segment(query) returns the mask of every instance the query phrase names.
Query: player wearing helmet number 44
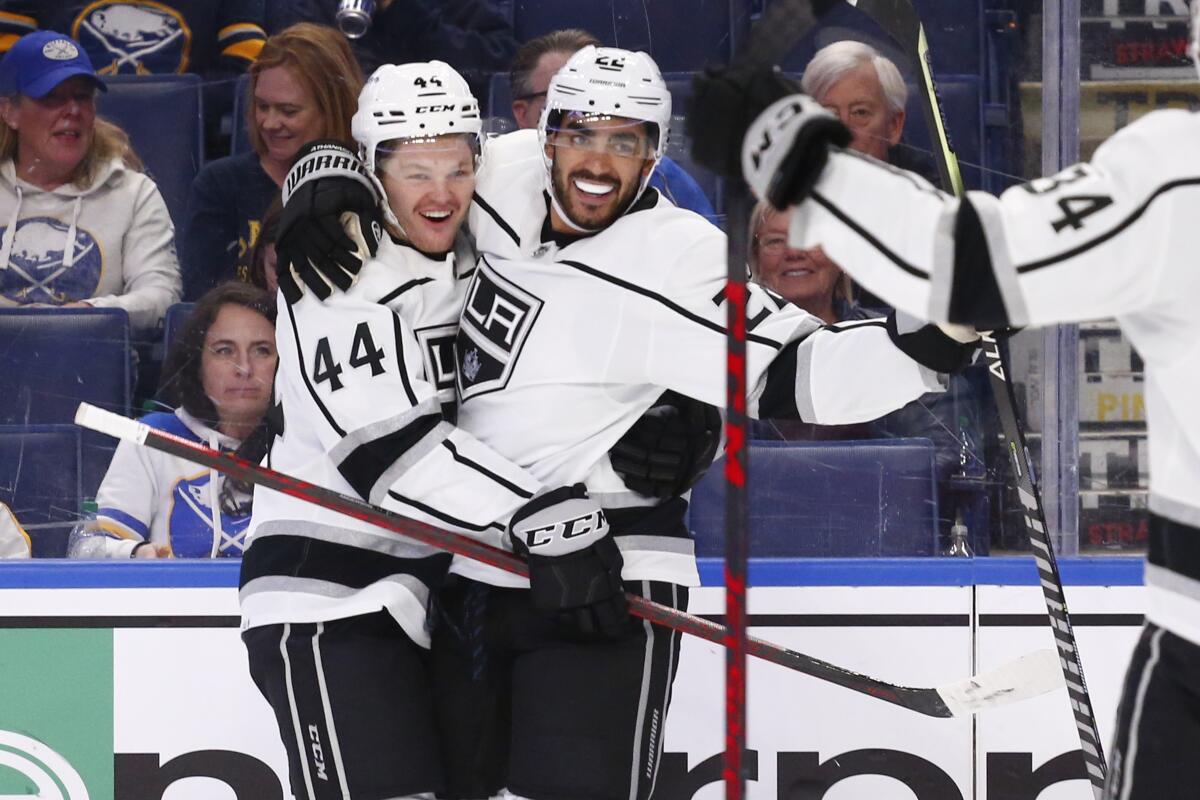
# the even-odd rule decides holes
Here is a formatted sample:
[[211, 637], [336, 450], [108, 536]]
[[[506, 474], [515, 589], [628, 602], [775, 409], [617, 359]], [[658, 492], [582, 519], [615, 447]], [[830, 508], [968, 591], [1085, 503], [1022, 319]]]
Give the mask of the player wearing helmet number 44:
[[[682, 608], [697, 577], [693, 543], [684, 524], [687, 495], [655, 500], [629, 491], [614, 469], [610, 448], [667, 389], [713, 406], [725, 402], [725, 237], [700, 216], [675, 207], [646, 185], [667, 144], [671, 98], [653, 61], [643, 53], [591, 46], [576, 53], [551, 82], [539, 131], [519, 131], [488, 142], [467, 221], [480, 255], [467, 290], [456, 337], [458, 426], [547, 486], [584, 485], [568, 498], [543, 495], [515, 514], [513, 545], [532, 554], [558, 501], [600, 503], [619, 555], [624, 588]], [[605, 552], [569, 553], [553, 548], [531, 563], [532, 591], [504, 587], [497, 576], [455, 563], [456, 582], [438, 595], [445, 623], [433, 631], [433, 676], [451, 796], [486, 797], [501, 789], [530, 798], [646, 798], [652, 794], [663, 742], [663, 723], [679, 653], [678, 635], [625, 617], [606, 602], [614, 563]], [[975, 349], [929, 326], [914, 328], [899, 320], [872, 320], [829, 326], [759, 287], [750, 287], [748, 357], [751, 414], [800, 417], [816, 423], [847, 423], [873, 419], [941, 385], [939, 374], [962, 366]], [[340, 228], [340, 211], [323, 207], [321, 221], [304, 211], [280, 251], [305, 270], [348, 283], [355, 261], [349, 250], [305, 237], [314, 222]], [[315, 180], [319, 192], [352, 191], [354, 180], [334, 174]]]
[[[1200, 780], [1200, 682], [1200, 420], [1195, 399], [1200, 388], [1200, 275], [1187, 225], [1200, 216], [1200, 115], [1182, 110], [1155, 110], [1118, 132], [1097, 149], [1092, 160], [994, 196], [972, 191], [960, 200], [938, 192], [921, 179], [836, 147], [838, 123], [809, 98], [797, 94], [776, 101], [755, 118], [744, 102], [769, 75], [709, 74], [698, 93], [707, 98], [694, 115], [700, 148], [714, 164], [728, 164], [739, 149], [745, 177], [755, 192], [780, 208], [796, 205], [790, 236], [794, 247], [817, 243], [871, 292], [919, 318], [988, 328], [1056, 324], [1114, 316], [1146, 364], [1146, 421], [1150, 448], [1150, 541], [1146, 568], [1147, 620], [1127, 673], [1105, 791], [1112, 800], [1178, 800], [1195, 797]], [[1200, 68], [1200, 3], [1193, 3], [1191, 55]]]

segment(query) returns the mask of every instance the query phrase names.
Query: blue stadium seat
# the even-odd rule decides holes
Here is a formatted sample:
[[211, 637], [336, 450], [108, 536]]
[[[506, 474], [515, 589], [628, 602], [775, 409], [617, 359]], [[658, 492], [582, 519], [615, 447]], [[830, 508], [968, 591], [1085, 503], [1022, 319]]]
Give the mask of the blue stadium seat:
[[232, 119], [231, 144], [231, 154], [238, 154], [252, 150], [246, 126], [246, 111], [249, 106], [251, 99], [249, 95], [250, 89], [250, 74], [244, 74], [238, 78], [235, 86]]
[[[79, 402], [85, 401], [123, 415], [129, 415], [131, 388], [130, 326], [124, 309], [36, 309], [0, 308], [0, 374], [5, 377], [7, 391], [0, 393], [0, 424], [17, 425], [72, 422]], [[116, 445], [111, 438], [90, 431], [83, 434], [83, 487], [85, 496], [94, 496]]]
[[6, 504], [30, 535], [34, 557], [61, 557], [65, 555], [67, 538], [71, 529], [80, 516], [82, 494], [81, 487], [81, 430], [73, 425], [44, 425], [14, 426], [0, 425], [0, 503]]
[[123, 128], [129, 135], [136, 151], [145, 164], [147, 173], [158, 185], [177, 228], [181, 225], [191, 184], [203, 163], [204, 131], [200, 75], [105, 76], [109, 91], [98, 96], [98, 113]]
[[178, 333], [182, 324], [194, 309], [196, 304], [192, 302], [182, 302], [174, 304], [168, 308], [164, 318], [164, 334], [163, 343], [164, 353], [169, 350], [171, 344]]
[[[914, 0], [914, 6], [922, 21], [926, 34], [935, 74], [952, 73], [982, 75], [985, 35], [982, 0]], [[855, 39], [868, 42], [895, 61], [903, 73], [911, 74], [912, 67], [893, 39], [864, 14], [847, 4], [837, 4], [821, 18], [821, 24], [790, 52], [783, 65], [786, 70], [802, 70], [817, 49], [840, 39]]]
[[[749, 517], [751, 557], [840, 557], [929, 556], [937, 553], [938, 507], [933, 443], [927, 439], [894, 439], [831, 443], [755, 442], [750, 445]], [[710, 470], [693, 491], [689, 519], [699, 556], [721, 556], [724, 552], [724, 479], [719, 466]]]
[[514, 30], [518, 42], [555, 30], [566, 28], [585, 28], [608, 45], [649, 52], [663, 71], [696, 70], [710, 63], [727, 62], [732, 48], [730, 0], [638, 0], [514, 0]]

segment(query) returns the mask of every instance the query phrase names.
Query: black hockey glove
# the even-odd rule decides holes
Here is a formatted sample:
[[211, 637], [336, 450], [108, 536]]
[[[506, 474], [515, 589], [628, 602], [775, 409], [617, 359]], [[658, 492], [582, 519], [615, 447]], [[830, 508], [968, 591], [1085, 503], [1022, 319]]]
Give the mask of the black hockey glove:
[[692, 143], [692, 154], [695, 161], [723, 177], [736, 179], [742, 176], [742, 146], [746, 132], [759, 113], [779, 99], [800, 92], [798, 83], [778, 70], [765, 68], [753, 69], [733, 67], [709, 68], [694, 78], [688, 104], [686, 132]]
[[280, 288], [289, 304], [298, 301], [305, 285], [321, 299], [327, 298], [335, 287], [344, 291], [349, 289], [363, 264], [374, 255], [383, 232], [379, 195], [358, 156], [344, 144], [328, 139], [305, 144], [285, 179], [282, 198], [284, 203], [277, 236], [278, 274]]
[[850, 144], [852, 135], [848, 128], [833, 114], [807, 95], [797, 94], [775, 102], [760, 114], [749, 127], [742, 148], [742, 167], [747, 183], [757, 198], [768, 200], [776, 209], [785, 209], [804, 200], [811, 192], [826, 164], [831, 145], [843, 148]]
[[515, 513], [509, 523], [509, 534], [515, 551], [526, 558], [529, 568], [532, 606], [539, 612], [573, 625], [585, 634], [618, 637], [624, 632], [629, 614], [621, 577], [623, 559], [610, 531], [603, 510], [588, 495], [582, 483], [555, 489], [538, 495]]
[[715, 457], [721, 436], [722, 417], [715, 407], [668, 390], [621, 438], [609, 452], [611, 465], [629, 489], [646, 496], [665, 499], [679, 496], [688, 490], [703, 476]]
[[979, 335], [972, 327], [960, 325], [928, 323], [894, 311], [887, 317], [886, 324], [889, 336], [898, 349], [923, 366], [940, 373], [958, 373], [973, 362], [981, 343]]

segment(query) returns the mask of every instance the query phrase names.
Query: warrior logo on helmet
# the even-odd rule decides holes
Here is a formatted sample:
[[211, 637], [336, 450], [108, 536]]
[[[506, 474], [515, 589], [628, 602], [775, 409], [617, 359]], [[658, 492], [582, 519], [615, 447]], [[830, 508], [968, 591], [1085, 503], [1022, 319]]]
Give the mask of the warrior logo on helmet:
[[[91, 233], [81, 228], [76, 229], [70, 259], [65, 256], [70, 228], [58, 219], [47, 217], [32, 217], [18, 221], [7, 265], [0, 272], [0, 293], [9, 300], [19, 304], [34, 303], [60, 304], [92, 297], [99, 283], [103, 265], [101, 249]], [[0, 226], [0, 238], [6, 229]]]
[[86, 7], [77, 17], [72, 28], [72, 36], [83, 45], [99, 74], [154, 74], [183, 73], [188, 66], [192, 34], [181, 14], [174, 9], [150, 0], [97, 0]]

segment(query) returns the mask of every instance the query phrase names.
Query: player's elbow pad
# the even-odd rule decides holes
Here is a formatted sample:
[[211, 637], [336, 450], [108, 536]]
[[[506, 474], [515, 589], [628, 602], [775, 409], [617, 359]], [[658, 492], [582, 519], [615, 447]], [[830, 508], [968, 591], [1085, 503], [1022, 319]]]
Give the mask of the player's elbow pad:
[[925, 324], [901, 333], [896, 311], [888, 316], [886, 324], [889, 337], [895, 346], [913, 360], [925, 367], [939, 373], [956, 373], [966, 368], [973, 361], [979, 345], [979, 338], [964, 342], [949, 335], [936, 324]]
[[979, 212], [969, 197], [962, 197], [955, 220], [954, 235], [955, 245], [949, 307], [946, 315], [949, 322], [970, 325], [979, 330], [994, 330], [1009, 327], [1009, 321], [995, 271], [995, 265]]

